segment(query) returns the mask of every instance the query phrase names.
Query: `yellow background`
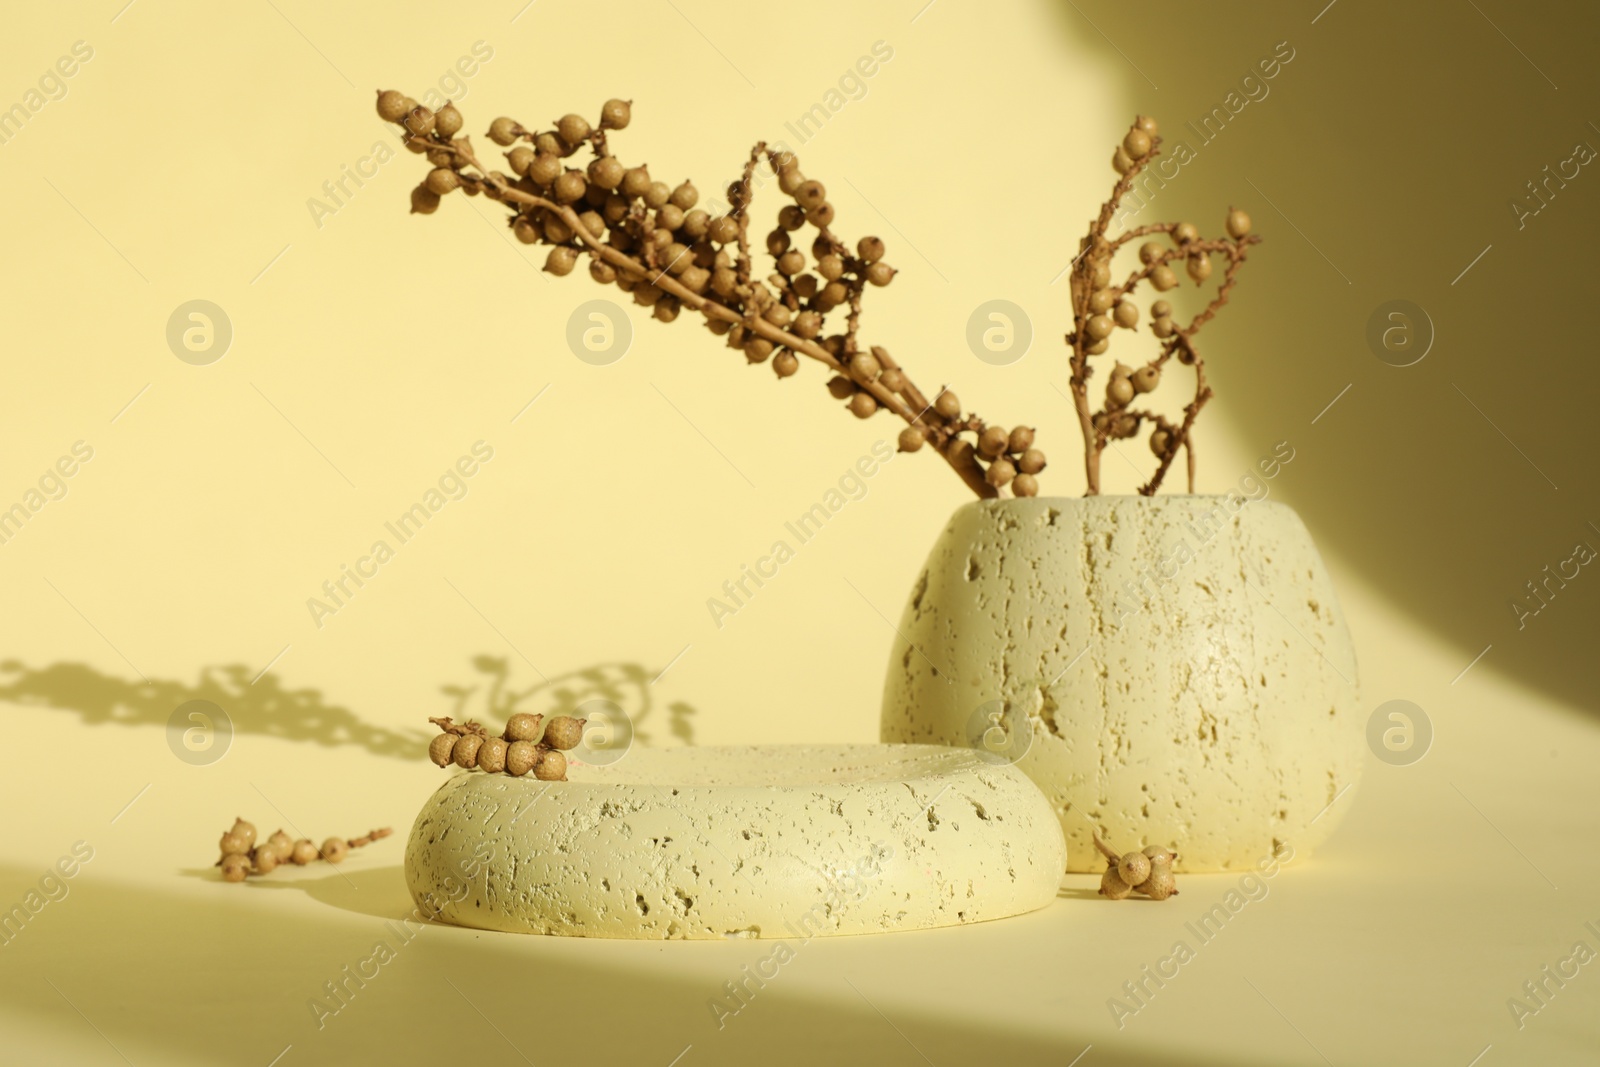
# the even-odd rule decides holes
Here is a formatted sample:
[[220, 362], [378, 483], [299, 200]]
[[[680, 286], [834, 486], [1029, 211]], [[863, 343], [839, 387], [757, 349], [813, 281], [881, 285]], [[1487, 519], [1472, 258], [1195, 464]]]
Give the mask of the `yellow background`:
[[[15, 12], [0, 48], [0, 106], [19, 100], [80, 39], [95, 53], [0, 151], [8, 328], [0, 425], [0, 505], [9, 506], [80, 439], [95, 455], [0, 551], [9, 736], [0, 896], [7, 908], [79, 839], [96, 857], [0, 956], [5, 1057], [16, 1062], [267, 1063], [422, 1061], [460, 1053], [553, 1062], [747, 1062], [759, 1056], [932, 1063], [1097, 1063], [1454, 1063], [1573, 1062], [1595, 1043], [1600, 980], [1588, 966], [1519, 1032], [1504, 1003], [1597, 923], [1592, 719], [1594, 596], [1581, 578], [1522, 633], [1505, 603], [1600, 516], [1580, 419], [1597, 372], [1567, 353], [1585, 341], [1593, 275], [1577, 259], [1599, 203], [1586, 171], [1519, 231], [1505, 200], [1587, 137], [1585, 21], [1567, 9], [1390, 12], [1374, 4], [1132, 10], [1103, 4], [629, 4], [217, 5], [113, 1]], [[608, 368], [580, 363], [564, 340], [573, 307], [617, 291], [541, 274], [542, 253], [509, 240], [494, 204], [453, 195], [432, 218], [405, 213], [423, 164], [401, 152], [319, 226], [307, 202], [390, 136], [371, 111], [376, 86], [423, 94], [480, 40], [494, 50], [458, 96], [471, 133], [502, 112], [534, 125], [619, 95], [636, 103], [617, 153], [709, 194], [736, 172], [753, 139], [779, 137], [881, 39], [895, 54], [799, 154], [806, 172], [827, 182], [843, 234], [881, 233], [901, 276], [867, 300], [864, 334], [891, 349], [925, 391], [948, 382], [985, 417], [1039, 426], [1049, 494], [1081, 489], [1060, 335], [1069, 323], [1062, 270], [1110, 183], [1109, 148], [1139, 110], [1175, 129], [1208, 110], [1283, 39], [1297, 56], [1150, 208], [1216, 230], [1227, 202], [1249, 207], [1267, 241], [1206, 341], [1220, 397], [1201, 422], [1201, 490], [1224, 491], [1279, 439], [1298, 449], [1272, 492], [1295, 505], [1325, 548], [1358, 645], [1367, 704], [1404, 696], [1433, 717], [1434, 751], [1411, 768], [1372, 764], [1341, 831], [1314, 860], [1293, 866], [1120, 1032], [1104, 1003], [1228, 890], [1230, 878], [1187, 877], [1175, 904], [1106, 906], [1075, 876], [1048, 911], [975, 929], [813, 943], [722, 1032], [704, 1006], [764, 945], [647, 945], [513, 938], [431, 927], [320, 1033], [304, 1003], [409, 908], [398, 869], [405, 829], [440, 774], [403, 749], [408, 732], [453, 706], [443, 687], [484, 686], [483, 656], [502, 658], [518, 687], [604, 668], [655, 744], [872, 739], [891, 626], [931, 539], [967, 490], [930, 455], [896, 458], [720, 630], [704, 603], [896, 426], [834, 411], [815, 365], [780, 384], [685, 319], [666, 327], [632, 309], [633, 348]], [[212, 840], [236, 813], [319, 837], [393, 824], [399, 833], [332, 874], [308, 868], [237, 888], [213, 883]], [[337, 614], [316, 627], [305, 604], [480, 439], [495, 458]], [[1440, 341], [1416, 368], [1386, 368], [1364, 345], [1367, 314], [1395, 296], [1429, 307]], [[222, 762], [195, 768], [172, 757], [163, 726], [193, 696], [221, 702], [239, 732]], [[1028, 310], [1036, 340], [1018, 364], [987, 366], [965, 346], [967, 316], [996, 297]], [[165, 343], [169, 315], [193, 298], [220, 304], [235, 331], [227, 356], [207, 367], [179, 362]], [[1107, 455], [1110, 491], [1136, 485], [1131, 468]]]

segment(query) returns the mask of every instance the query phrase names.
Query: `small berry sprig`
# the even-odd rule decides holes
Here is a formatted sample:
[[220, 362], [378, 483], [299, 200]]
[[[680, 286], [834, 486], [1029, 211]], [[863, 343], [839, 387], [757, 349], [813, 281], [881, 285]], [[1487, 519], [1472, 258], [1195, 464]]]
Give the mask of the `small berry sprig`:
[[256, 826], [237, 817], [235, 823], [220, 839], [221, 857], [218, 862], [223, 880], [227, 882], [241, 882], [250, 874], [264, 875], [287, 863], [303, 866], [319, 859], [331, 863], [343, 862], [351, 849], [359, 848], [391, 835], [392, 828], [376, 829], [361, 837], [349, 839], [329, 838], [319, 847], [309, 839], [292, 839], [282, 828], [258, 845]]
[[475, 722], [456, 724], [448, 717], [428, 719], [442, 730], [429, 744], [429, 757], [438, 766], [447, 767], [453, 764], [462, 768], [521, 777], [531, 772], [541, 781], [565, 781], [568, 762], [565, 752], [575, 748], [581, 741], [586, 720], [563, 715], [554, 717], [545, 725], [542, 714], [518, 713], [510, 716], [502, 735], [492, 736], [485, 727]]
[[[1112, 164], [1120, 177], [1081, 244], [1070, 278], [1074, 327], [1065, 337], [1070, 348], [1071, 388], [1084, 439], [1087, 495], [1099, 494], [1100, 455], [1111, 441], [1137, 437], [1144, 423], [1152, 424], [1148, 444], [1159, 465], [1140, 493], [1154, 495], [1181, 447], [1186, 455], [1189, 491], [1194, 492], [1195, 466], [1191, 430], [1201, 408], [1213, 396], [1194, 337], [1228, 300], [1249, 247], [1262, 239], [1250, 233], [1252, 221], [1244, 211], [1230, 208], [1225, 221], [1227, 239], [1203, 239], [1194, 223], [1164, 222], [1136, 227], [1113, 239], [1106, 236], [1118, 206], [1139, 176], [1161, 152], [1155, 119], [1139, 115], [1113, 154]], [[1212, 276], [1214, 254], [1228, 261], [1210, 303], [1184, 326], [1175, 321], [1171, 303], [1158, 299], [1150, 306], [1151, 332], [1162, 342], [1157, 356], [1137, 369], [1118, 362], [1110, 372], [1102, 408], [1092, 411], [1087, 387], [1093, 372], [1088, 358], [1106, 353], [1117, 329], [1136, 329], [1141, 311], [1129, 296], [1145, 281], [1162, 293], [1180, 284], [1172, 263], [1181, 259], [1192, 282], [1199, 287]], [[1133, 404], [1137, 397], [1156, 390], [1166, 364], [1173, 359], [1195, 370], [1195, 391], [1178, 422]], [[1141, 266], [1120, 284], [1112, 284], [1112, 262], [1117, 252], [1135, 239], [1164, 234], [1174, 247], [1148, 240], [1138, 249]]]
[[1107, 858], [1108, 866], [1102, 877], [1099, 894], [1114, 900], [1121, 900], [1136, 892], [1146, 895], [1154, 900], [1164, 900], [1171, 896], [1178, 895], [1172, 865], [1178, 857], [1168, 849], [1157, 845], [1148, 846], [1139, 852], [1129, 852], [1119, 856], [1095, 834], [1093, 839], [1097, 849]]
[[[403, 127], [408, 148], [425, 156], [433, 168], [411, 194], [412, 213], [429, 214], [454, 190], [502, 202], [511, 212], [508, 222], [518, 241], [550, 245], [544, 269], [559, 276], [570, 274], [585, 255], [594, 281], [620, 288], [662, 322], [675, 322], [684, 308], [700, 313], [707, 328], [753, 364], [768, 363], [780, 380], [797, 374], [801, 355], [819, 361], [834, 372], [826, 388], [859, 419], [885, 408], [908, 423], [899, 436], [899, 449], [910, 453], [930, 444], [979, 497], [1036, 495], [1046, 456], [1032, 445], [1033, 429], [993, 427], [963, 409], [957, 394], [941, 388], [930, 401], [882, 346], [864, 346], [857, 340], [864, 290], [889, 285], [897, 272], [886, 260], [883, 240], [867, 235], [850, 247], [831, 228], [836, 213], [822, 182], [805, 177], [794, 154], [759, 142], [752, 148], [741, 177], [728, 185], [729, 210], [716, 216], [697, 206], [700, 193], [689, 180], [674, 186], [653, 179], [646, 165], [628, 167], [612, 155], [607, 137], [631, 122], [631, 102], [613, 98], [602, 106], [597, 126], [578, 114], [566, 114], [547, 130], [530, 130], [507, 116], [493, 119], [487, 136], [503, 149], [510, 174], [483, 166], [463, 129], [464, 118], [452, 102], [435, 112], [395, 89], [377, 95], [378, 116]], [[749, 232], [757, 169], [765, 161], [788, 198], [763, 244], [776, 269], [763, 280], [754, 275]], [[810, 263], [794, 237], [807, 225], [815, 230]], [[594, 156], [583, 170], [563, 162], [585, 148]], [[844, 327], [828, 333], [830, 313], [843, 309]]]

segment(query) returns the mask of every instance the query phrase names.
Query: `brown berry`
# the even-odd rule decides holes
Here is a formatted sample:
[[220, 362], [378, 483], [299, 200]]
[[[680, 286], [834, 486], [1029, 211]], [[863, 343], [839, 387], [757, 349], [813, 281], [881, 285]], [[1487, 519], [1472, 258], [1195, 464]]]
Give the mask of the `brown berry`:
[[1150, 275], [1150, 280], [1157, 290], [1162, 291], [1170, 290], [1178, 285], [1178, 278], [1170, 266], [1163, 264], [1154, 268]]
[[752, 337], [744, 342], [743, 349], [748, 362], [753, 363], [764, 362], [771, 354], [774, 349], [774, 344], [762, 337]]
[[1145, 365], [1134, 371], [1129, 380], [1137, 393], [1148, 393], [1152, 391], [1160, 384], [1161, 372], [1159, 368], [1153, 365]]
[[1163, 900], [1177, 893], [1174, 873], [1169, 865], [1154, 866], [1145, 881], [1135, 888], [1140, 892], [1148, 896], [1153, 900]]
[[876, 357], [869, 352], [858, 352], [850, 359], [850, 369], [858, 381], [872, 382], [878, 378], [881, 372], [881, 366]]
[[1134, 165], [1134, 160], [1120, 143], [1113, 152], [1112, 161], [1113, 167], [1118, 174], [1125, 176], [1131, 171]]
[[561, 201], [570, 203], [581, 199], [585, 194], [587, 187], [587, 181], [583, 173], [575, 170], [567, 170], [556, 179], [553, 188], [556, 198]]
[[1120, 875], [1115, 867], [1108, 867], [1102, 876], [1102, 880], [1099, 893], [1106, 896], [1110, 899], [1117, 900], [1125, 899], [1132, 893], [1132, 888]]
[[455, 171], [447, 168], [435, 168], [425, 177], [424, 184], [429, 191], [442, 196], [457, 189], [460, 185], [460, 181]]
[[558, 276], [563, 276], [571, 273], [577, 262], [578, 254], [575, 249], [565, 246], [558, 246], [551, 249], [543, 269]]
[[1113, 316], [1116, 325], [1125, 328], [1132, 328], [1136, 326], [1139, 318], [1139, 309], [1132, 301], [1123, 300], [1116, 305]]
[[242, 835], [230, 830], [222, 835], [219, 844], [220, 850], [223, 856], [248, 854], [251, 849], [251, 843]]
[[319, 851], [320, 858], [328, 862], [336, 864], [343, 861], [348, 855], [350, 850], [346, 840], [331, 837], [324, 841]]
[[271, 847], [280, 863], [288, 861], [292, 853], [293, 845], [293, 839], [284, 831], [280, 829], [273, 834], [267, 841], [267, 845]]
[[663, 182], [652, 182], [649, 186], [641, 195], [646, 205], [652, 209], [659, 208], [670, 202], [671, 194], [671, 188]]
[[1229, 235], [1237, 240], [1247, 235], [1251, 229], [1251, 219], [1247, 213], [1238, 209], [1230, 209], [1226, 219], [1226, 228]]
[[537, 154], [532, 148], [526, 145], [516, 145], [506, 155], [507, 161], [513, 172], [519, 175], [526, 175]]
[[509, 742], [524, 741], [535, 741], [539, 736], [543, 719], [542, 714], [516, 713], [508, 718], [504, 732], [504, 738]]
[[453, 751], [456, 740], [456, 735], [449, 733], [441, 733], [430, 742], [428, 753], [430, 760], [440, 767], [449, 766], [453, 760]]
[[1136, 126], [1152, 137], [1156, 135], [1158, 131], [1158, 123], [1153, 117], [1142, 115], [1136, 117]]
[[1171, 237], [1175, 244], [1182, 245], [1199, 239], [1198, 227], [1189, 222], [1181, 222], [1176, 224], [1171, 232]]
[[1113, 377], [1107, 380], [1106, 397], [1109, 405], [1113, 407], [1125, 407], [1133, 398], [1135, 391], [1131, 383], [1127, 378], [1119, 377]]
[[508, 146], [516, 141], [521, 132], [520, 125], [510, 118], [502, 116], [493, 120], [488, 131], [488, 135], [497, 145]]
[[250, 860], [247, 855], [240, 853], [231, 853], [223, 858], [221, 866], [221, 876], [223, 881], [233, 883], [245, 881], [250, 868]]
[[1020, 498], [1036, 496], [1039, 488], [1037, 480], [1033, 475], [1025, 473], [1018, 473], [1010, 485], [1014, 495]]
[[1149, 860], [1142, 852], [1130, 852], [1121, 856], [1118, 862], [1118, 873], [1125, 882], [1131, 886], [1137, 887], [1143, 883], [1149, 875], [1151, 868]]
[[477, 753], [483, 742], [483, 736], [475, 733], [470, 733], [459, 736], [453, 748], [453, 759], [456, 765], [465, 769], [470, 769], [475, 766]]
[[1170, 443], [1170, 432], [1164, 429], [1158, 428], [1153, 430], [1149, 439], [1149, 446], [1152, 453], [1158, 457], [1165, 457]]
[[508, 745], [506, 760], [506, 773], [519, 777], [527, 774], [534, 766], [538, 759], [539, 749], [533, 741], [519, 740]]
[[1141, 159], [1150, 152], [1152, 145], [1150, 135], [1136, 126], [1128, 131], [1121, 145], [1132, 159]]
[[303, 866], [318, 858], [318, 851], [314, 843], [308, 839], [298, 839], [293, 844], [290, 857], [291, 861], [297, 865]]
[[376, 105], [378, 114], [381, 119], [388, 122], [398, 122], [415, 106], [414, 102], [397, 90], [383, 90], [378, 92]]
[[591, 133], [591, 127], [589, 122], [581, 116], [569, 113], [561, 118], [556, 125], [556, 133], [569, 145], [577, 145], [588, 139]]
[[1155, 318], [1152, 323], [1152, 332], [1159, 338], [1166, 338], [1171, 336], [1175, 331], [1175, 327], [1171, 318], [1163, 316]]
[[1033, 444], [1035, 437], [1035, 431], [1028, 427], [1020, 426], [1013, 429], [1009, 437], [1007, 451], [1014, 453], [1020, 453], [1028, 449]]
[[462, 116], [452, 103], [446, 103], [444, 107], [435, 113], [435, 132], [445, 137], [452, 137], [462, 129], [464, 121]]
[[1160, 865], [1170, 865], [1176, 860], [1176, 855], [1168, 849], [1159, 845], [1150, 845], [1143, 849], [1144, 854], [1150, 859], [1153, 868]]
[[508, 744], [503, 738], [491, 737], [485, 740], [478, 750], [476, 764], [479, 769], [488, 773], [499, 773], [505, 769]]
[[607, 190], [615, 190], [621, 182], [626, 171], [622, 163], [614, 157], [607, 156], [595, 159], [588, 165], [587, 172], [589, 181], [600, 188]]
[[882, 258], [886, 250], [885, 243], [879, 238], [875, 236], [861, 237], [857, 244], [858, 257], [869, 264], [876, 262]]
[[876, 412], [879, 406], [877, 400], [870, 393], [863, 391], [852, 395], [849, 405], [851, 412], [859, 418], [868, 418]]
[[247, 850], [255, 845], [257, 838], [257, 831], [255, 825], [236, 816], [236, 820], [229, 832], [239, 835], [244, 839]]
[[536, 778], [543, 781], [566, 781], [567, 760], [564, 754], [558, 750], [546, 750], [533, 769]]
[[563, 715], [553, 717], [544, 728], [543, 744], [556, 749], [567, 750], [574, 748], [581, 742], [584, 726], [587, 720]]
[[615, 98], [606, 101], [601, 110], [601, 129], [613, 129], [618, 130], [625, 129], [631, 120], [631, 106], [630, 102]]
[[1026, 474], [1036, 474], [1043, 470], [1047, 464], [1046, 457], [1042, 451], [1036, 448], [1027, 448], [1017, 460], [1017, 466], [1020, 471]]
[[275, 870], [280, 861], [275, 849], [266, 845], [259, 845], [251, 852], [251, 857], [256, 873], [265, 874]]
[[[558, 157], [545, 153], [538, 153], [533, 156], [525, 175], [538, 186], [548, 186], [560, 178], [563, 172], [563, 167]], [[514, 156], [517, 150], [513, 150]]]
[[824, 186], [821, 182], [814, 180], [807, 180], [798, 185], [793, 194], [795, 199], [801, 206], [809, 211], [821, 205], [826, 202], [826, 191]]
[[936, 412], [947, 419], [953, 419], [959, 416], [961, 411], [961, 405], [958, 396], [949, 390], [944, 390], [936, 398], [933, 405]]
[[1166, 250], [1158, 243], [1151, 241], [1143, 244], [1139, 250], [1139, 257], [1142, 264], [1149, 265], [1156, 262], [1164, 255]]
[[738, 230], [738, 225], [736, 220], [729, 216], [723, 215], [712, 220], [707, 235], [715, 242], [719, 244], [727, 244], [737, 240]]
[[979, 436], [977, 447], [980, 455], [987, 459], [994, 459], [1006, 451], [1009, 443], [1009, 434], [1005, 428], [991, 425], [986, 427]]
[[853, 395], [858, 389], [855, 383], [848, 378], [841, 376], [836, 376], [829, 379], [826, 384], [831, 396], [835, 399], [842, 400], [846, 399]]
[[1092, 341], [1102, 340], [1110, 336], [1114, 328], [1114, 323], [1109, 316], [1102, 314], [1090, 316], [1085, 326], [1085, 332]]
[[886, 286], [891, 282], [897, 271], [886, 263], [879, 261], [869, 265], [866, 271], [866, 277], [869, 283], [875, 286]]
[[914, 452], [919, 450], [925, 442], [924, 432], [920, 428], [913, 426], [908, 426], [901, 430], [898, 439], [898, 450], [902, 452]]
[[646, 167], [635, 167], [626, 171], [620, 188], [623, 194], [631, 198], [642, 197], [651, 187], [652, 183]]
[[404, 123], [408, 131], [415, 136], [424, 137], [435, 129], [435, 115], [429, 108], [420, 105], [413, 108], [405, 117]]
[[698, 201], [698, 191], [692, 183], [686, 180], [671, 191], [670, 202], [681, 210], [686, 212], [695, 206]]
[[985, 474], [985, 479], [988, 484], [996, 488], [1002, 487], [1010, 483], [1016, 476], [1016, 468], [1008, 459], [1000, 458], [991, 463]]
[[1207, 253], [1199, 252], [1188, 257], [1186, 267], [1189, 277], [1197, 284], [1201, 283], [1207, 279], [1212, 272], [1211, 260]]
[[785, 378], [794, 375], [799, 370], [799, 359], [791, 350], [785, 349], [775, 355], [772, 365], [775, 373], [779, 378]]

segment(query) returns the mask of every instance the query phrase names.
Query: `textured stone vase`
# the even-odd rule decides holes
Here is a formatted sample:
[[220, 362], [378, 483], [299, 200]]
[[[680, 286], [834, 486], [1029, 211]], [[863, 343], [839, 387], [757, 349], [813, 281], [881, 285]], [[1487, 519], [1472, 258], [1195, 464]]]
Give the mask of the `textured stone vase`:
[[1289, 845], [1300, 860], [1332, 831], [1348, 807], [1362, 764], [1364, 723], [1358, 707], [1355, 655], [1327, 573], [1305, 527], [1289, 506], [1232, 496], [1040, 498], [975, 501], [957, 509], [937, 540], [902, 616], [886, 679], [881, 740], [970, 746], [1022, 769], [1046, 794], [1062, 823], [1071, 871], [1101, 871], [1090, 833], [1097, 826], [1119, 850], [1157, 843], [1176, 847], [1182, 871], [1247, 868]]

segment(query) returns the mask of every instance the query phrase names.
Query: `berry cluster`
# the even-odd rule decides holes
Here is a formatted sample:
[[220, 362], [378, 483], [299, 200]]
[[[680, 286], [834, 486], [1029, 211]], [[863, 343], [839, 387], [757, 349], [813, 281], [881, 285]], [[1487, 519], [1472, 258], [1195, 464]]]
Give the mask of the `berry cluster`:
[[586, 720], [563, 715], [554, 717], [545, 725], [542, 714], [517, 713], [509, 717], [502, 735], [492, 737], [486, 728], [475, 722], [456, 724], [448, 717], [429, 719], [442, 730], [429, 744], [429, 758], [440, 767], [455, 766], [520, 777], [532, 772], [537, 779], [545, 781], [565, 781], [568, 762], [565, 752], [575, 748], [581, 741]]
[[[823, 183], [805, 176], [794, 153], [756, 143], [739, 178], [727, 186], [728, 210], [707, 211], [691, 181], [671, 185], [654, 179], [646, 165], [628, 166], [612, 155], [607, 137], [631, 122], [631, 102], [614, 99], [603, 104], [597, 124], [577, 114], [566, 114], [546, 130], [528, 129], [508, 116], [494, 119], [487, 136], [505, 151], [508, 173], [481, 165], [454, 104], [432, 111], [396, 90], [383, 90], [376, 97], [379, 117], [403, 125], [410, 150], [425, 156], [433, 168], [411, 194], [412, 212], [430, 215], [453, 190], [501, 201], [510, 211], [509, 224], [518, 241], [550, 245], [544, 270], [566, 276], [586, 257], [593, 280], [620, 288], [662, 322], [673, 322], [688, 308], [751, 364], [767, 363], [780, 380], [797, 374], [802, 356], [817, 360], [836, 372], [827, 389], [860, 419], [886, 408], [909, 424], [900, 437], [902, 451], [914, 451], [929, 442], [980, 497], [1035, 494], [1044, 454], [1025, 445], [1021, 451], [980, 447], [988, 426], [944, 389], [931, 402], [881, 346], [863, 347], [857, 339], [863, 293], [890, 284], [897, 272], [885, 259], [885, 242], [871, 235], [849, 246], [830, 229], [836, 212]], [[752, 265], [749, 230], [755, 188], [774, 178], [787, 198], [764, 242], [775, 269], [763, 279]], [[582, 169], [567, 162], [586, 148], [593, 157]], [[828, 315], [843, 313], [843, 328], [830, 328]], [[805, 228], [812, 230], [809, 257], [802, 246]]]
[[351, 839], [329, 838], [319, 847], [309, 839], [293, 839], [281, 829], [258, 845], [256, 826], [238, 817], [234, 824], [220, 839], [221, 857], [218, 862], [223, 880], [227, 882], [242, 882], [249, 873], [266, 874], [287, 863], [303, 866], [319, 859], [332, 863], [342, 862], [350, 851], [391, 835], [391, 828], [373, 830], [363, 837]]
[[[1071, 386], [1084, 437], [1087, 490], [1090, 496], [1099, 492], [1100, 455], [1111, 441], [1138, 437], [1145, 422], [1150, 425], [1148, 444], [1159, 465], [1140, 493], [1154, 495], [1181, 447], [1186, 455], [1190, 491], [1194, 491], [1194, 456], [1191, 429], [1200, 410], [1213, 394], [1193, 337], [1227, 301], [1250, 245], [1259, 241], [1245, 212], [1231, 208], [1225, 219], [1226, 238], [1204, 239], [1190, 222], [1153, 223], [1129, 230], [1114, 239], [1105, 236], [1119, 205], [1139, 174], [1161, 153], [1156, 121], [1140, 115], [1113, 153], [1112, 163], [1120, 178], [1083, 241], [1071, 277], [1074, 329], [1065, 336], [1071, 350]], [[1154, 300], [1149, 309], [1150, 330], [1160, 341], [1159, 354], [1137, 369], [1118, 362], [1110, 373], [1101, 410], [1092, 411], [1087, 386], [1093, 371], [1088, 358], [1106, 353], [1119, 329], [1135, 331], [1142, 315], [1131, 294], [1143, 282], [1164, 293], [1181, 284], [1175, 266], [1180, 260], [1189, 279], [1198, 287], [1213, 276], [1213, 255], [1227, 261], [1210, 303], [1186, 324], [1179, 324], [1167, 299]], [[1195, 392], [1178, 423], [1135, 403], [1160, 385], [1164, 366], [1172, 359], [1195, 370]], [[1139, 238], [1163, 235], [1171, 245], [1146, 240], [1138, 249], [1139, 266], [1120, 284], [1113, 284], [1112, 263], [1118, 251]]]
[[1131, 893], [1138, 892], [1156, 900], [1163, 900], [1178, 894], [1172, 867], [1178, 855], [1163, 847], [1156, 845], [1148, 846], [1141, 851], [1118, 855], [1095, 834], [1094, 844], [1107, 859], [1108, 866], [1102, 877], [1099, 894], [1115, 900], [1126, 899]]

